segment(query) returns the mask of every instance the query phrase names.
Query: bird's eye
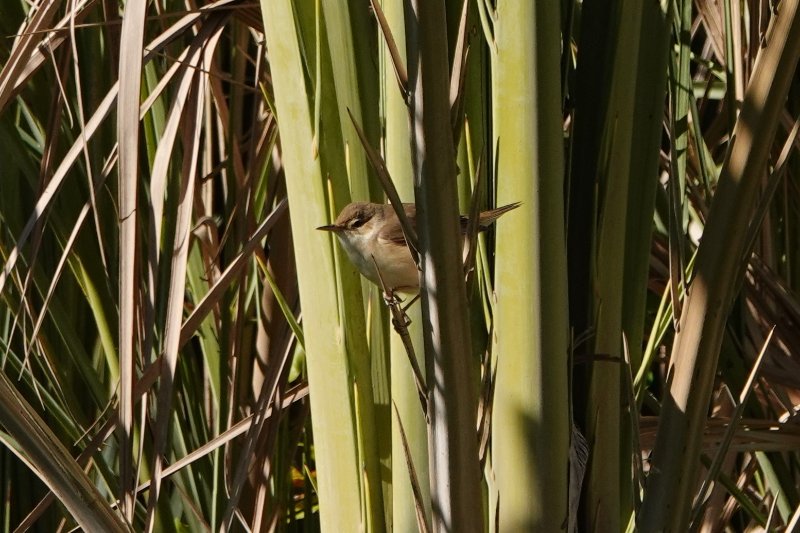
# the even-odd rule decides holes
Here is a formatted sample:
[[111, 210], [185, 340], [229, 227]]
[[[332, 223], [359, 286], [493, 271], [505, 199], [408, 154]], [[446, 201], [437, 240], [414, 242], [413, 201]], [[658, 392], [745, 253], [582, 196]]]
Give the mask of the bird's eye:
[[363, 226], [366, 221], [364, 218], [360, 217], [356, 217], [350, 221], [349, 226], [352, 228], [358, 228], [362, 226]]

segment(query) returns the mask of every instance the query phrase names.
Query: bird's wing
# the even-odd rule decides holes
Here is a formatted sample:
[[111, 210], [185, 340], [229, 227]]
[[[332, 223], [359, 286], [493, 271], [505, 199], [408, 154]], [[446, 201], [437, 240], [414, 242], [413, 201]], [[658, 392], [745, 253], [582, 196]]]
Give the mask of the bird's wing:
[[406, 246], [406, 241], [405, 236], [400, 225], [397, 225], [392, 228], [384, 229], [379, 232], [378, 236], [378, 240], [381, 242], [397, 244], [402, 246]]
[[[400, 224], [386, 224], [377, 237], [380, 242], [387, 242], [404, 246], [408, 245]], [[408, 203], [403, 204], [405, 212], [411, 224], [412, 228], [416, 229], [416, 209], [414, 204]]]

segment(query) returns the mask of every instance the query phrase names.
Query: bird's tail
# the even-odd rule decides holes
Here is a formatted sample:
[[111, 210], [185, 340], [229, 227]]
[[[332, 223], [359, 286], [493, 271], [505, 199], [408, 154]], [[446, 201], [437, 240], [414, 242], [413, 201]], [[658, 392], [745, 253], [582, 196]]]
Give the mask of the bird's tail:
[[498, 208], [481, 212], [479, 218], [479, 223], [480, 229], [485, 230], [492, 224], [502, 215], [520, 206], [522, 202], [516, 202]]

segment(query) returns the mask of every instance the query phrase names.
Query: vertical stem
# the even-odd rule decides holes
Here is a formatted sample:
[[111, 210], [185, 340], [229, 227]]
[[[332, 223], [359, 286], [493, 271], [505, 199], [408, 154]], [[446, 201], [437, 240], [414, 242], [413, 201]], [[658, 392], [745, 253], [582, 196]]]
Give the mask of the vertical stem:
[[421, 289], [427, 375], [430, 403], [429, 448], [433, 531], [482, 531], [483, 518], [476, 427], [476, 398], [469, 368], [471, 351], [467, 314], [467, 302], [461, 262], [461, 244], [457, 203], [455, 154], [449, 116], [449, 74], [445, 28], [446, 20], [443, 1], [414, 0], [408, 27], [410, 84], [413, 89], [411, 106], [412, 140], [417, 218], [422, 274]]
[[567, 513], [567, 482], [569, 438], [567, 289], [563, 191], [563, 137], [561, 131], [560, 41], [559, 4], [551, 2], [511, 2], [499, 2], [495, 30], [497, 54], [493, 55], [495, 103], [494, 112], [498, 175], [498, 205], [520, 200], [523, 205], [497, 223], [496, 313], [495, 327], [498, 364], [493, 429], [492, 458], [500, 500], [500, 530], [560, 531]]
[[[397, 411], [397, 417], [392, 417], [392, 525], [394, 531], [414, 531], [417, 527], [417, 518], [410, 479], [405, 463], [405, 455], [398, 417], [407, 436], [411, 459], [422, 484], [420, 488], [426, 509], [427, 519], [430, 523], [430, 485], [424, 482], [428, 479], [428, 447], [426, 419], [422, 411], [413, 375], [402, 339], [392, 329], [391, 338], [391, 397]], [[383, 45], [384, 69], [382, 79], [384, 97], [385, 129], [385, 158], [387, 167], [403, 202], [414, 202], [413, 173], [409, 140], [410, 134], [408, 108], [399, 90], [392, 69], [388, 47]], [[405, 2], [401, 0], [384, 0], [382, 6], [398, 49], [406, 50], [406, 43], [404, 27], [405, 13]], [[408, 308], [407, 313], [411, 321], [408, 331], [424, 374], [422, 320], [421, 305], [417, 303]]]

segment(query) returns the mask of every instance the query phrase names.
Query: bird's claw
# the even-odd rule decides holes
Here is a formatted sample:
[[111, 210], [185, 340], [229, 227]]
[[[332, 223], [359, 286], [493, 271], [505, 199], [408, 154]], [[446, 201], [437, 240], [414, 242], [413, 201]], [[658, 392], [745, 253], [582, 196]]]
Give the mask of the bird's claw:
[[388, 290], [383, 293], [383, 298], [386, 305], [390, 307], [394, 305], [401, 305], [402, 301], [392, 290]]
[[392, 324], [398, 332], [407, 328], [412, 322], [402, 306], [403, 301], [392, 290], [388, 290], [383, 293], [383, 298], [385, 303], [392, 311]]

